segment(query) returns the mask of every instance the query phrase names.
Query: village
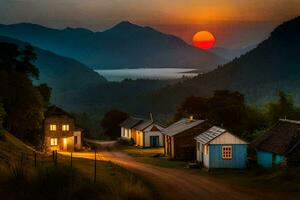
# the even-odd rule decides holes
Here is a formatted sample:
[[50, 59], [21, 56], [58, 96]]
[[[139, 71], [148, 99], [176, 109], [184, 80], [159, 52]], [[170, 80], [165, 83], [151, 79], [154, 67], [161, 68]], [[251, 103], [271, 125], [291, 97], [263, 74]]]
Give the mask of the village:
[[[162, 147], [164, 156], [170, 159], [189, 161], [207, 169], [222, 168], [232, 168], [243, 169], [247, 168], [249, 161], [248, 149], [253, 148], [257, 152], [255, 154], [257, 165], [265, 168], [276, 167], [283, 167], [287, 166], [286, 157], [294, 153], [299, 147], [300, 140], [299, 136], [300, 132], [300, 121], [281, 119], [262, 136], [250, 144], [250, 143], [234, 135], [222, 127], [215, 126], [204, 120], [194, 119], [192, 115], [188, 118], [184, 118], [168, 126], [164, 126], [154, 121], [151, 114], [149, 119], [130, 117], [120, 124], [120, 139], [137, 148], [157, 148]], [[44, 143], [46, 151], [58, 151], [69, 152], [82, 150], [84, 139], [82, 133], [83, 130], [75, 126], [74, 120], [69, 114], [56, 106], [51, 106], [47, 112], [44, 126], [45, 136], [45, 141]]]

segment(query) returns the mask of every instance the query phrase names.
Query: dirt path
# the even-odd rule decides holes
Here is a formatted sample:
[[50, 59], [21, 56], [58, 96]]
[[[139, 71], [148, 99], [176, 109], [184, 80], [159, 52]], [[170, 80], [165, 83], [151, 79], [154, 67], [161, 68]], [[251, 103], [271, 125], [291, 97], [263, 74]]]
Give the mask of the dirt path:
[[[287, 199], [286, 196], [262, 189], [257, 189], [235, 186], [229, 184], [224, 181], [212, 177], [199, 175], [190, 173], [184, 170], [165, 168], [138, 162], [133, 158], [122, 152], [116, 151], [102, 151], [97, 153], [97, 159], [100, 160], [111, 161], [125, 168], [133, 171], [143, 176], [152, 183], [162, 199], [172, 200], [173, 199], [179, 200], [220, 199], [220, 200], [229, 199], [245, 200], [250, 199]], [[74, 153], [73, 156], [83, 158], [94, 159], [94, 153]]]

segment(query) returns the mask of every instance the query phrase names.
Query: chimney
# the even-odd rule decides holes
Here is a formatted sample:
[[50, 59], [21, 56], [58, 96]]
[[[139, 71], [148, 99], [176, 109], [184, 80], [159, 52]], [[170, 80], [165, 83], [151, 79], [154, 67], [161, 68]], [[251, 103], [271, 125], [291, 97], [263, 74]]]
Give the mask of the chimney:
[[153, 117], [151, 112], [149, 113], [150, 115], [150, 119], [153, 123]]
[[192, 122], [193, 120], [193, 115], [190, 115], [189, 118], [189, 122]]

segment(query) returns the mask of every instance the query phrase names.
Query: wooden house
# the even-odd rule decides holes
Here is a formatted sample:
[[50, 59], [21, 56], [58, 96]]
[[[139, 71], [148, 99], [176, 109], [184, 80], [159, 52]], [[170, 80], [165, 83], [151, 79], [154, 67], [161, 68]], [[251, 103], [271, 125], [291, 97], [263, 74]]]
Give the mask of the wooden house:
[[75, 125], [74, 118], [68, 113], [60, 108], [51, 105], [45, 113], [45, 118], [43, 127], [44, 131], [44, 149], [47, 151], [51, 151], [55, 150], [62, 151], [69, 151], [80, 150], [82, 147], [82, 129], [76, 128]]
[[195, 137], [195, 139], [197, 142], [197, 161], [203, 163], [203, 166], [207, 168], [245, 168], [247, 160], [247, 147], [248, 143], [232, 134], [224, 129], [216, 126], [211, 127], [211, 128]]
[[166, 128], [162, 130], [164, 137], [164, 144], [165, 148], [164, 151], [165, 155], [169, 157], [174, 159], [185, 160], [196, 160], [196, 151], [195, 153], [196, 145], [196, 141], [193, 139], [200, 133], [208, 129], [211, 126], [204, 120], [198, 120], [191, 118], [184, 118], [172, 124]]
[[163, 136], [161, 132], [163, 128], [162, 126], [152, 120], [143, 119], [139, 118], [130, 117], [124, 121], [120, 126], [121, 126], [121, 138], [124, 139], [128, 140], [132, 140], [136, 146], [141, 147], [159, 147], [163, 146]]
[[267, 130], [265, 134], [253, 142], [255, 148], [257, 153], [257, 162], [259, 166], [265, 167], [269, 167], [281, 165], [286, 165], [286, 157], [293, 153], [296, 149], [300, 147], [300, 121], [296, 121], [284, 119], [280, 119], [274, 126]]

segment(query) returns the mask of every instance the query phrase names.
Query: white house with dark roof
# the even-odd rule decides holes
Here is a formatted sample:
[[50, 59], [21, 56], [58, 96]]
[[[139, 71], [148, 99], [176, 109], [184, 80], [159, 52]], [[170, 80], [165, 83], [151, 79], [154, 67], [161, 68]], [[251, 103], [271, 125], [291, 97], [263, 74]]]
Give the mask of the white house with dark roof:
[[133, 140], [136, 146], [141, 147], [161, 147], [164, 145], [163, 141], [163, 137], [162, 133], [163, 127], [157, 123], [156, 123], [152, 120], [143, 119], [139, 118], [129, 117], [129, 118], [124, 121], [124, 122], [120, 124], [121, 128], [121, 137], [122, 139]]
[[225, 129], [215, 126], [211, 127], [211, 128], [195, 137], [197, 143], [196, 148], [197, 156], [197, 161], [203, 163], [204, 167], [209, 168], [245, 168], [247, 160], [247, 149], [248, 143], [229, 132]]

